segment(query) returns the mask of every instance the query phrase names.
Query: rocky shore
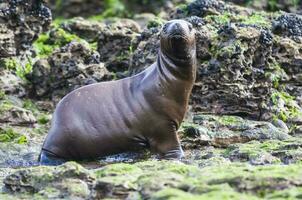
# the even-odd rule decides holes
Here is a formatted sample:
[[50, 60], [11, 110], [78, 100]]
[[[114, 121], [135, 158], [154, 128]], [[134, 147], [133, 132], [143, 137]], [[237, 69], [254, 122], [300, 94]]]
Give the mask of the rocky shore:
[[[300, 1], [263, 1], [261, 6], [255, 1], [228, 1], [204, 0], [142, 1], [138, 0], [112, 1], [93, 1], [89, 0], [73, 1], [46, 1], [25, 0], [21, 1], [0, 1], [0, 188], [0, 199], [178, 199], [300, 199], [302, 195], [302, 52], [302, 18], [300, 14]], [[39, 166], [37, 160], [43, 140], [47, 133], [56, 103], [69, 92], [79, 87], [98, 82], [121, 79], [138, 73], [155, 61], [159, 45], [159, 35], [162, 24], [171, 19], [184, 19], [192, 23], [196, 31], [197, 41], [198, 72], [190, 102], [190, 109], [180, 129], [179, 134], [186, 157], [180, 161], [170, 161], [158, 160], [148, 152], [112, 156], [94, 161], [78, 163], [70, 162], [57, 167]]]

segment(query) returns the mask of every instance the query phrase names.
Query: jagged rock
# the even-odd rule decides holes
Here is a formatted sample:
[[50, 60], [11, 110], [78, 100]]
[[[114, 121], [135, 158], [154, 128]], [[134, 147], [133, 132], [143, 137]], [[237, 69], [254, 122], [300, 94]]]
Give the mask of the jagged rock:
[[37, 120], [31, 111], [26, 109], [22, 107], [22, 103], [17, 99], [13, 98], [9, 99], [10, 98], [6, 99], [0, 100], [0, 124], [3, 123], [8, 124], [21, 126], [24, 125], [30, 125], [36, 123]]
[[146, 12], [155, 14], [166, 13], [172, 10], [176, 6], [180, 4], [188, 2], [188, 0], [161, 0], [157, 1], [147, 0], [129, 0], [109, 1], [87, 0], [68, 0], [62, 1], [50, 0], [46, 0], [47, 5], [51, 8], [55, 16], [61, 16], [66, 18], [77, 17], [79, 16], [84, 17], [88, 17], [90, 16], [108, 14], [109, 16], [113, 15], [117, 15], [121, 17], [128, 17], [132, 15], [132, 13], [146, 13]]
[[119, 22], [121, 23], [114, 23], [110, 25], [104, 30], [100, 34], [98, 40], [98, 51], [100, 54], [100, 60], [106, 63], [106, 68], [110, 71], [116, 72], [119, 71], [127, 71], [129, 67], [129, 62], [128, 64], [129, 57], [134, 49], [136, 49], [137, 44], [136, 39], [139, 35], [139, 25], [135, 22], [131, 20], [126, 20], [125, 23]]
[[280, 0], [276, 0], [272, 1], [268, 0], [264, 0], [260, 1], [256, 0], [247, 1], [243, 0], [229, 0], [232, 2], [241, 5], [251, 7], [258, 10], [278, 11], [281, 10], [288, 12], [301, 14], [302, 12], [302, 5], [301, 1], [296, 1]]
[[0, 21], [1, 25], [0, 30], [0, 57], [7, 57], [24, 54], [26, 51], [31, 49], [32, 42], [37, 38], [40, 33], [47, 30], [51, 22], [51, 14], [50, 10], [41, 3], [41, 1], [30, 0], [12, 1], [5, 1], [0, 2]]
[[25, 96], [26, 92], [23, 85], [23, 81], [17, 76], [15, 74], [12, 70], [3, 69], [2, 67], [2, 70], [0, 65], [0, 91], [4, 92], [5, 94], [14, 95], [21, 97]]
[[137, 22], [140, 26], [140, 27], [144, 29], [145, 28], [147, 27], [149, 21], [154, 19], [157, 17], [154, 14], [150, 13], [141, 13], [143, 14], [138, 14], [134, 15], [133, 20]]
[[100, 33], [105, 29], [106, 25], [106, 24], [100, 22], [88, 20], [83, 19], [85, 18], [78, 17], [76, 18], [74, 18], [69, 21], [64, 23], [61, 25], [63, 29], [84, 39], [89, 42], [96, 42], [98, 38]]
[[55, 16], [61, 16], [67, 18], [82, 16], [82, 17], [86, 17], [98, 14], [101, 14], [104, 10], [105, 5], [105, 1], [93, 0], [66, 0], [62, 1], [52, 0], [46, 0], [46, 4], [50, 7], [53, 12]]
[[298, 15], [294, 14], [283, 14], [276, 19], [273, 24], [273, 30], [276, 34], [280, 34], [281, 35], [296, 38], [294, 37], [300, 36], [301, 38], [302, 34], [302, 17]]
[[13, 30], [9, 29], [6, 24], [0, 24], [0, 50], [1, 52], [0, 57], [8, 57], [16, 55], [16, 48], [14, 38], [14, 34]]
[[27, 192], [31, 194], [36, 193], [42, 197], [63, 198], [63, 197], [88, 199], [89, 198], [91, 181], [93, 180], [93, 176], [90, 175], [89, 171], [77, 164], [72, 162], [70, 162], [56, 168], [52, 167], [42, 167], [30, 168], [18, 171], [6, 177], [4, 181], [5, 186], [9, 191], [17, 193], [25, 193]]
[[235, 144], [231, 145], [227, 148], [226, 153], [224, 156], [228, 158], [234, 162], [235, 161], [245, 162], [247, 161], [254, 165], [261, 165], [279, 163], [281, 162], [285, 164], [289, 164], [301, 162], [302, 158], [301, 150], [302, 144], [300, 138], [293, 138], [282, 141], [274, 140], [270, 140], [261, 142], [257, 141], [253, 141], [243, 144]]
[[160, 44], [159, 40], [160, 32], [160, 27], [155, 27], [153, 28], [144, 30], [141, 34], [141, 35], [137, 40], [138, 45], [131, 57], [129, 67], [130, 74], [133, 75], [143, 70], [152, 64], [156, 60], [159, 46]]
[[217, 147], [227, 147], [232, 144], [237, 143], [245, 143], [254, 140], [260, 141], [276, 139], [279, 140], [284, 140], [291, 137], [288, 134], [288, 129], [284, 129], [276, 128], [272, 123], [247, 120], [245, 120], [239, 117], [231, 116], [220, 116], [200, 115], [196, 115], [193, 120], [197, 124], [191, 124], [185, 123], [183, 124], [180, 132], [181, 136], [182, 144], [186, 149], [190, 149], [210, 145]]
[[192, 16], [196, 16], [203, 17], [207, 15], [212, 14], [217, 15], [215, 14], [220, 14], [225, 11], [226, 7], [226, 6], [222, 1], [210, 0], [198, 0], [189, 4], [187, 8], [188, 15]]
[[32, 86], [32, 95], [39, 97], [49, 97], [56, 102], [57, 101], [69, 92], [81, 86], [102, 81], [107, 79], [108, 73], [103, 63], [100, 62], [100, 55], [96, 52], [92, 50], [85, 44], [74, 41], [54, 52], [51, 56], [46, 59], [41, 59], [34, 64], [32, 73], [27, 76], [30, 81]]

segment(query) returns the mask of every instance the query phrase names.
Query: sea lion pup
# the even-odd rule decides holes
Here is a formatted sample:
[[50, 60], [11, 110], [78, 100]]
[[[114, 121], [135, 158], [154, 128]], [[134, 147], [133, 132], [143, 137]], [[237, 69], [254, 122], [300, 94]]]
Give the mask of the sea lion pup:
[[157, 61], [145, 70], [135, 76], [116, 81], [104, 82], [85, 86], [75, 90], [64, 97], [58, 104], [54, 113], [51, 128], [46, 138], [41, 151], [40, 160], [41, 164], [57, 164], [69, 160], [93, 159], [123, 152], [135, 151], [139, 147], [146, 147], [159, 154], [162, 159], [180, 158], [184, 155], [176, 133], [184, 117], [188, 104], [189, 98], [196, 76], [196, 49], [195, 32], [191, 24], [183, 20], [173, 20], [166, 23], [161, 31], [160, 44]]

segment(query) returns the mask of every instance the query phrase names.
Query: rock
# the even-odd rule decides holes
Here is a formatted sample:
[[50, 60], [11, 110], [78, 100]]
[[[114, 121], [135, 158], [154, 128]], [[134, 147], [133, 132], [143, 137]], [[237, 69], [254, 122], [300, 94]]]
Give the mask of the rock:
[[24, 83], [20, 77], [16, 76], [16, 75], [12, 70], [4, 69], [0, 67], [0, 91], [1, 91], [8, 95], [16, 95], [17, 97], [21, 97], [25, 96], [26, 92], [24, 87]]
[[188, 2], [188, 0], [164, 0], [166, 1], [161, 0], [157, 1], [147, 0], [124, 0], [125, 4], [127, 9], [135, 11], [137, 13], [151, 13], [156, 14], [163, 18], [165, 17], [167, 13], [171, 12], [177, 6]]
[[248, 142], [252, 140], [256, 140], [260, 141], [273, 139], [284, 140], [290, 137], [287, 130], [277, 128], [270, 123], [257, 121], [245, 120], [239, 117], [231, 116], [222, 116], [200, 115], [196, 115], [193, 120], [195, 124], [183, 123], [180, 132], [181, 136], [182, 144], [186, 149], [196, 148], [202, 146], [211, 145], [217, 147], [226, 147], [232, 144], [237, 143], [244, 143]]
[[[61, 166], [55, 167], [47, 167], [41, 166], [18, 170], [14, 171], [4, 179], [5, 188], [7, 192], [13, 192], [14, 197], [23, 197], [23, 199], [31, 199], [28, 194], [43, 198], [85, 198], [102, 199], [106, 198], [117, 199], [137, 198], [146, 199], [181, 199], [186, 198], [206, 199], [211, 198], [253, 199], [264, 198], [276, 195], [282, 191], [282, 194], [289, 194], [293, 197], [301, 196], [301, 192], [291, 193], [292, 190], [299, 191], [302, 185], [301, 174], [301, 164], [260, 166], [252, 167], [244, 164], [232, 163], [225, 165], [216, 165], [199, 169], [196, 167], [183, 164], [173, 161], [147, 161], [133, 164], [114, 164], [102, 168], [91, 170], [87, 170], [73, 162], [67, 163]], [[4, 193], [3, 195], [11, 196], [12, 193]], [[160, 175], [161, 181], [157, 182]]]
[[150, 13], [143, 13], [141, 14], [136, 14], [133, 18], [133, 20], [137, 22], [143, 29], [147, 27], [149, 21], [154, 19], [155, 18], [157, 17], [154, 14]]
[[112, 72], [120, 72], [127, 71], [129, 67], [129, 62], [128, 64], [129, 57], [134, 49], [136, 49], [137, 44], [136, 43], [136, 39], [139, 35], [139, 25], [135, 22], [127, 19], [126, 23], [115, 23], [108, 26], [104, 31], [100, 33], [98, 40], [98, 51], [100, 55], [100, 60], [106, 63], [105, 65], [108, 70]]
[[130, 60], [129, 73], [132, 75], [136, 74], [143, 70], [147, 67], [151, 65], [156, 60], [159, 46], [160, 27], [155, 27], [150, 29], [144, 30], [141, 34], [141, 35], [137, 40], [138, 45], [137, 47], [131, 56]]
[[31, 46], [34, 40], [37, 39], [38, 35], [49, 28], [51, 21], [51, 14], [50, 10], [41, 3], [42, 2], [37, 3], [33, 0], [22, 0], [20, 1], [2, 1], [0, 4], [0, 24], [1, 22], [0, 31], [0, 51], [1, 49], [0, 57], [7, 57], [25, 54], [27, 50], [31, 50]]
[[97, 21], [85, 20], [84, 18], [78, 17], [76, 18], [74, 18], [67, 22], [65, 22], [61, 25], [63, 29], [84, 39], [89, 42], [96, 42], [98, 38], [100, 33], [105, 29], [106, 25], [103, 23]]
[[198, 1], [194, 1], [188, 5], [187, 9], [188, 15], [195, 16], [203, 17], [209, 14], [221, 14], [226, 9], [225, 4], [220, 1], [212, 0], [196, 0]]
[[293, 134], [296, 135], [301, 135], [302, 133], [302, 126], [298, 126], [293, 130]]
[[302, 30], [301, 32], [302, 24], [302, 20], [301, 16], [294, 14], [284, 14], [280, 16], [273, 22], [273, 29], [274, 33], [283, 35], [284, 36], [296, 38], [294, 37], [301, 37], [302, 35]]
[[35, 117], [31, 111], [26, 109], [21, 106], [23, 106], [19, 100], [14, 98], [6, 98], [2, 100], [0, 100], [0, 123], [21, 126], [26, 126], [34, 124], [37, 121]]
[[1, 29], [0, 36], [0, 48], [1, 52], [0, 57], [8, 57], [16, 55], [17, 52], [14, 39], [14, 31], [8, 28], [6, 24], [0, 24], [0, 31]]
[[289, 133], [289, 130], [287, 126], [282, 120], [278, 119], [274, 120], [273, 120], [272, 124], [278, 128], [285, 130], [284, 131], [284, 132]]
[[105, 6], [105, 1], [91, 0], [69, 0], [61, 1], [51, 0], [47, 0], [46, 2], [47, 4], [52, 10], [55, 16], [61, 16], [65, 18], [70, 18], [79, 16], [84, 17], [86, 17], [98, 14], [104, 12]]
[[204, 147], [198, 147], [185, 151], [185, 156], [182, 160], [182, 162], [195, 166], [197, 166], [200, 168], [211, 166], [225, 165], [229, 165], [231, 162], [228, 158], [224, 157], [225, 151], [224, 149], [219, 149], [212, 146], [206, 146]]
[[32, 86], [31, 91], [33, 96], [40, 97], [46, 97], [51, 99], [56, 102], [65, 95], [71, 91], [81, 86], [106, 80], [106, 76], [108, 76], [108, 72], [104, 66], [100, 61], [100, 55], [96, 52], [92, 50], [85, 44], [74, 41], [62, 47], [56, 51], [49, 57], [46, 59], [40, 59], [34, 64], [32, 73], [27, 77]]
[[4, 181], [5, 186], [9, 191], [17, 193], [37, 193], [38, 196], [43, 197], [61, 198], [65, 197], [82, 198], [87, 199], [90, 193], [89, 185], [91, 185], [93, 178], [88, 171], [77, 164], [72, 162], [70, 162], [56, 168], [52, 167], [46, 167], [42, 166], [38, 167], [30, 168], [18, 171], [6, 177]]
[[[291, 129], [296, 122], [291, 121], [301, 115], [301, 98], [302, 90], [300, 85], [301, 59], [299, 36], [299, 16], [284, 14], [268, 14], [243, 8], [219, 1], [196, 0], [179, 8], [169, 17], [173, 18], [184, 18], [193, 24], [196, 30], [197, 43], [198, 73], [196, 83], [193, 89], [190, 103], [194, 112], [200, 112], [227, 115], [235, 115], [256, 120], [272, 121], [276, 117], [284, 122]], [[132, 75], [140, 72], [156, 60], [157, 55], [160, 27], [153, 27], [143, 31], [138, 40], [138, 46], [131, 57], [129, 70]], [[292, 101], [285, 101], [284, 110], [278, 108], [274, 101], [277, 92], [291, 97]], [[282, 28], [281, 32], [276, 31], [278, 26]]]
[[249, 1], [248, 2], [243, 0], [230, 0], [230, 1], [240, 5], [251, 7], [258, 10], [277, 11], [282, 10], [288, 12], [301, 14], [302, 6], [301, 2], [297, 1], [293, 1], [279, 0], [273, 1], [267, 0], [259, 1], [255, 0]]
[[[7, 168], [7, 167], [14, 168], [19, 167], [17, 168], [24, 167], [28, 167], [38, 165], [38, 157], [40, 153], [41, 150], [40, 145], [40, 141], [39, 143], [35, 142], [31, 142], [23, 144], [18, 144], [18, 142], [11, 143], [13, 142], [6, 143], [0, 142], [0, 156], [1, 154], [0, 163], [0, 167]], [[23, 132], [24, 134], [24, 130], [23, 128]], [[20, 138], [20, 134], [18, 137]]]
[[292, 138], [284, 141], [270, 140], [261, 142], [257, 141], [252, 141], [245, 144], [238, 144], [230, 145], [227, 150], [225, 156], [234, 162], [235, 161], [245, 162], [247, 161], [254, 165], [261, 165], [279, 163], [281, 162], [285, 164], [298, 163], [302, 160], [302, 156], [300, 152], [301, 150], [301, 142], [300, 138]]

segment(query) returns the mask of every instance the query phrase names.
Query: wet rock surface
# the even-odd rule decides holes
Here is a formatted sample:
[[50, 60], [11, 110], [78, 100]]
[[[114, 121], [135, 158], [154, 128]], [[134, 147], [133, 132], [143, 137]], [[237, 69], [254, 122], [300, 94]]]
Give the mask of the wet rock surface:
[[218, 147], [227, 147], [232, 144], [237, 143], [245, 143], [254, 140], [258, 141], [273, 140], [283, 140], [287, 139], [291, 137], [288, 133], [288, 129], [277, 128], [272, 124], [268, 122], [264, 122], [245, 120], [239, 117], [231, 116], [222, 116], [200, 115], [196, 115], [193, 119], [194, 123], [183, 123], [180, 130], [181, 138], [184, 147], [188, 149], [196, 148], [207, 145]]
[[[17, 171], [8, 176], [4, 179], [5, 189], [17, 196], [26, 199], [31, 195], [42, 198], [82, 198], [86, 199], [91, 198], [99, 199], [106, 198], [124, 199], [128, 198], [135, 199], [181, 199], [185, 198], [196, 199], [219, 198], [246, 199], [256, 199], [265, 198], [274, 199], [283, 196], [288, 196], [292, 198], [297, 198], [301, 193], [301, 168], [300, 164], [294, 164], [290, 166], [263, 166], [251, 168], [243, 164], [229, 164], [225, 166], [213, 166], [200, 169], [196, 167], [170, 161], [148, 161], [131, 165], [129, 164], [116, 164], [102, 168], [88, 171], [76, 163], [67, 163], [58, 167], [36, 167]], [[160, 183], [158, 181], [158, 176], [162, 177]]]

